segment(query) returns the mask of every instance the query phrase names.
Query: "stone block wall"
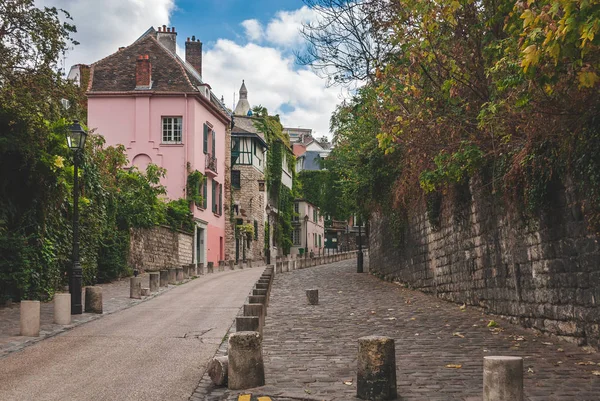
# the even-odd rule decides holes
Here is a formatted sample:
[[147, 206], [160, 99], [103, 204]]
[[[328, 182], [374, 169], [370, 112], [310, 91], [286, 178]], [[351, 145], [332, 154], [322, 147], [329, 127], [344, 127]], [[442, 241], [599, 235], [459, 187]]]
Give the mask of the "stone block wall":
[[478, 184], [472, 184], [466, 202], [460, 206], [449, 195], [442, 200], [438, 225], [433, 228], [424, 205], [403, 224], [393, 223], [380, 212], [373, 212], [370, 223], [370, 272], [387, 280], [394, 280], [449, 301], [479, 306], [492, 313], [504, 316], [515, 322], [582, 344], [600, 345], [600, 255], [599, 238], [588, 230], [582, 211], [581, 202], [570, 189], [560, 188], [547, 211], [541, 212], [539, 218], [524, 220], [520, 214], [507, 208], [502, 200], [488, 192], [473, 190]]
[[139, 269], [141, 271], [156, 271], [167, 268], [180, 266], [193, 263], [193, 250], [194, 238], [193, 234], [186, 233], [179, 231], [174, 231], [168, 227], [159, 226], [147, 229], [132, 229], [130, 233], [130, 247], [128, 261], [130, 267]]

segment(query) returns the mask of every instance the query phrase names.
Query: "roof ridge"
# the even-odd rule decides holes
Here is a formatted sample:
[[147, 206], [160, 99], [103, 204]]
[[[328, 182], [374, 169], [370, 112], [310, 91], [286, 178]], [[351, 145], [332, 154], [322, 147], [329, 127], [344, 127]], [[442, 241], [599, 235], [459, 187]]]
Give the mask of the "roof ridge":
[[192, 83], [183, 66], [179, 61], [180, 58], [175, 54], [170, 51], [164, 46], [155, 38], [152, 36], [148, 36], [156, 43], [157, 43], [162, 50], [175, 61], [181, 70], [187, 82], [194, 91], [199, 92], [199, 90]]

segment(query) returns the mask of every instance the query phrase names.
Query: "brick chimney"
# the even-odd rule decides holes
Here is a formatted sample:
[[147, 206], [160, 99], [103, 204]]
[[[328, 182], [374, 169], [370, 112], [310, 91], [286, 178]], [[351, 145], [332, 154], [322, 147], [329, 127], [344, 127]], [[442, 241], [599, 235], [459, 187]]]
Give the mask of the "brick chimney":
[[166, 48], [172, 53], [176, 55], [176, 38], [177, 34], [175, 31], [175, 27], [169, 28], [164, 25], [158, 28], [157, 36], [157, 40]]
[[191, 41], [188, 37], [185, 46], [185, 58], [186, 62], [193, 66], [199, 74], [202, 77], [202, 43], [200, 40], [196, 40], [195, 36], [192, 36]]
[[140, 55], [137, 60], [136, 67], [136, 89], [149, 89], [151, 85], [152, 80], [151, 73], [151, 64], [148, 55]]

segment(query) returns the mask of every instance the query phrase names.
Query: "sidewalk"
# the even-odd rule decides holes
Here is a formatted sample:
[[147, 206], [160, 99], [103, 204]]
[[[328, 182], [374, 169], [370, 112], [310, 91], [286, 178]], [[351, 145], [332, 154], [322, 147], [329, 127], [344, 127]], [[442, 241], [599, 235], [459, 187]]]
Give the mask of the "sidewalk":
[[[524, 360], [524, 381], [526, 401], [596, 401], [600, 399], [600, 356], [590, 349], [559, 341], [511, 324], [496, 317], [482, 314], [480, 310], [467, 308], [386, 282], [369, 275], [355, 273], [356, 260], [350, 260], [276, 275], [264, 331], [263, 350], [267, 385], [258, 389], [223, 394], [222, 390], [206, 395], [206, 400], [226, 399], [237, 400], [240, 394], [271, 396], [274, 401], [288, 400], [355, 400], [356, 388], [357, 338], [369, 335], [385, 335], [395, 338], [398, 394], [403, 401], [447, 401], [454, 400], [473, 401], [482, 399], [483, 356], [496, 355], [522, 356]], [[307, 305], [305, 289], [319, 288], [319, 306]], [[491, 319], [496, 321], [498, 327], [486, 327]]]
[[[53, 324], [54, 314], [54, 307], [53, 302], [41, 303], [40, 325], [40, 337], [28, 337], [20, 336], [20, 303], [14, 303], [10, 306], [0, 308], [0, 359], [13, 352], [19, 351], [30, 345], [68, 330], [82, 324], [130, 307], [145, 301], [176, 287], [178, 285], [170, 285], [166, 287], [160, 287], [159, 291], [141, 300], [129, 298], [129, 277], [106, 284], [98, 284], [102, 287], [103, 295], [103, 314], [84, 313], [80, 315], [72, 315], [72, 324], [67, 326]], [[142, 280], [142, 287], [149, 287], [149, 274], [141, 274]], [[83, 291], [82, 303], [85, 303], [85, 291]]]

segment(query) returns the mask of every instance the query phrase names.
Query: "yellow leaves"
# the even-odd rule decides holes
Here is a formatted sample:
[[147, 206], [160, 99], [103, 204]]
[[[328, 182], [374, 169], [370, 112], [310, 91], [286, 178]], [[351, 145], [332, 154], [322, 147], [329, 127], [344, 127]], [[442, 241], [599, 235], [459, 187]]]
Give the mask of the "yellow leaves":
[[596, 73], [592, 71], [580, 71], [578, 74], [579, 88], [591, 88], [595, 86], [598, 82], [600, 79]]
[[54, 160], [54, 166], [57, 168], [63, 168], [64, 166], [64, 158], [60, 156], [56, 156]]
[[462, 368], [462, 365], [460, 364], [449, 364], [445, 366], [447, 367], [446, 368], [458, 369]]
[[530, 45], [523, 50], [524, 56], [521, 63], [521, 67], [523, 67], [525, 73], [531, 67], [536, 65], [539, 61], [540, 57], [540, 52], [536, 45]]
[[534, 22], [535, 16], [531, 10], [527, 9], [521, 14], [520, 19], [523, 19], [523, 28], [527, 28], [528, 26]]

